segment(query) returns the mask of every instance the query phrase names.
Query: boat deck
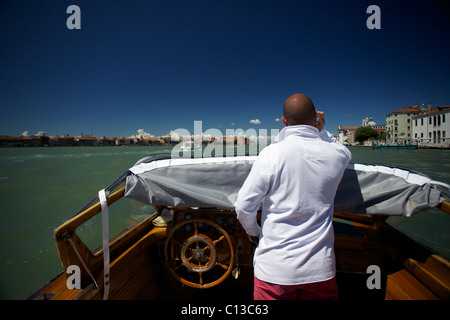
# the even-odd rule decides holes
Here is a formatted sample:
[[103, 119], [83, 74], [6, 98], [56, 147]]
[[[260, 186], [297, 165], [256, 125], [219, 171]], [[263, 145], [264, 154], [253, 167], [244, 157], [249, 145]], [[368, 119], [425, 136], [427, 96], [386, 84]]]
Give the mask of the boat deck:
[[[334, 222], [336, 235], [335, 246], [337, 265], [337, 280], [340, 300], [423, 300], [450, 299], [450, 266], [446, 260], [432, 255], [420, 261], [410, 258], [404, 259], [405, 252], [374, 241], [373, 237], [379, 230], [368, 222], [371, 218], [364, 216], [360, 222], [351, 222], [336, 218]], [[196, 299], [207, 300], [228, 299], [239, 300], [252, 300], [253, 292], [253, 271], [250, 253], [252, 251], [250, 242], [243, 242], [243, 230], [238, 223], [232, 238], [240, 255], [239, 268], [239, 276], [236, 280], [231, 274], [225, 281], [209, 289], [196, 289], [182, 284], [172, 276], [164, 263], [163, 246], [170, 227], [154, 227], [132, 245], [112, 260], [110, 267], [110, 290], [109, 299], [126, 300], [172, 300]], [[29, 299], [39, 299], [50, 298], [55, 300], [78, 299], [102, 299], [103, 292], [102, 274], [99, 270], [95, 275], [100, 289], [94, 290], [91, 283], [83, 290], [67, 290], [66, 277], [62, 274], [32, 295]], [[367, 289], [367, 280], [370, 275], [366, 272], [369, 265], [378, 265], [382, 271], [381, 289]], [[416, 252], [418, 259], [422, 254], [421, 250], [411, 246], [410, 251]], [[208, 211], [198, 211], [202, 217], [216, 213]], [[396, 245], [402, 241], [396, 237]], [[185, 212], [177, 212], [182, 216]]]

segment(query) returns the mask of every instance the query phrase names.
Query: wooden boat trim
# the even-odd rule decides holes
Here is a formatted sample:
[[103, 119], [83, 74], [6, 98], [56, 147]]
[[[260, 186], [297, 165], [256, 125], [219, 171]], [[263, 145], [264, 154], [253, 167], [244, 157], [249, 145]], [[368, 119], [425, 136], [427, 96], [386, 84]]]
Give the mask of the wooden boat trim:
[[[55, 230], [55, 236], [60, 235], [64, 230], [70, 233], [74, 232], [78, 227], [92, 218], [97, 214], [101, 212], [101, 206], [99, 202], [90, 207], [86, 209], [77, 215], [67, 221]], [[125, 186], [115, 192], [107, 198], [107, 202], [108, 206], [112, 205], [115, 202], [124, 196], [125, 192]]]
[[[101, 212], [101, 207], [100, 203], [96, 203], [83, 211], [63, 224], [54, 231], [54, 237], [59, 257], [64, 271], [71, 265], [85, 265], [87, 268], [81, 268], [82, 288], [93, 282], [88, 279], [97, 278], [102, 271], [103, 259], [103, 251], [101, 246], [92, 252], [83, 241], [79, 237], [76, 232], [77, 228]], [[110, 241], [110, 254], [112, 260], [119, 255], [131, 245], [137, 241], [151, 228], [152, 221], [159, 215], [158, 211], [141, 221], [113, 237]], [[124, 196], [125, 190], [125, 185], [107, 198], [108, 206], [113, 204]], [[68, 241], [69, 236], [71, 241], [76, 248], [76, 251]]]
[[446, 201], [444, 201], [440, 203], [438, 207], [440, 209], [448, 214], [450, 214], [450, 202]]

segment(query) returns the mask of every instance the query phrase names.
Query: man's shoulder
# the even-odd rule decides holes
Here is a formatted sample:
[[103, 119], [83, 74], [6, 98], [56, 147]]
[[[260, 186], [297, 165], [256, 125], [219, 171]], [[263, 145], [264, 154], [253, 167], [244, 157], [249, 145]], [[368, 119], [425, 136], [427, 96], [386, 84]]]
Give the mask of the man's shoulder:
[[258, 157], [262, 158], [269, 157], [269, 158], [273, 156], [274, 154], [278, 154], [279, 152], [280, 144], [281, 146], [282, 142], [276, 142], [278, 143], [273, 143], [267, 146], [259, 152], [259, 153]]
[[279, 161], [280, 153], [280, 142], [276, 143], [274, 143], [267, 146], [262, 150], [260, 152], [256, 160], [257, 163], [258, 161], [258, 166], [262, 168], [266, 171], [271, 173], [275, 170], [276, 166], [276, 165]]
[[321, 139], [339, 152], [344, 154], [346, 157], [351, 158], [351, 154], [350, 150], [335, 138], [332, 134], [325, 130], [323, 130], [320, 134]]

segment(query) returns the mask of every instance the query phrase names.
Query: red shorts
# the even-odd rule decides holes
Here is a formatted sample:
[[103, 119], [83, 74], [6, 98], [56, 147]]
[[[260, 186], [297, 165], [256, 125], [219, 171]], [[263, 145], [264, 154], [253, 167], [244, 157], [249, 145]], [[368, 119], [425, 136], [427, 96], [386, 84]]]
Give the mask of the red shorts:
[[336, 282], [334, 276], [332, 279], [320, 282], [296, 285], [280, 285], [266, 282], [259, 280], [255, 276], [254, 281], [254, 300], [297, 300], [295, 299], [303, 300], [337, 300], [338, 292]]

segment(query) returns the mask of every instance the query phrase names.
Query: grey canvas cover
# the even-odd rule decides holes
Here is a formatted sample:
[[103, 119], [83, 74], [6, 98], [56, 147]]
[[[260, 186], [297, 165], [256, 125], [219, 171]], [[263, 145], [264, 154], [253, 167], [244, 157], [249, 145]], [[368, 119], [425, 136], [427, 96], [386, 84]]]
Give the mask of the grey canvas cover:
[[[125, 196], [148, 204], [155, 205], [186, 207], [201, 207], [234, 210], [234, 206], [237, 195], [250, 170], [256, 157], [252, 156], [219, 157], [215, 158], [179, 158], [171, 159], [169, 155], [160, 155], [142, 159], [131, 168], [126, 180], [126, 189]], [[432, 180], [424, 174], [410, 170], [383, 166], [355, 164], [349, 164], [339, 185], [335, 199], [335, 211], [359, 214], [374, 214], [410, 216], [437, 206], [441, 202], [450, 199], [450, 186]]]

